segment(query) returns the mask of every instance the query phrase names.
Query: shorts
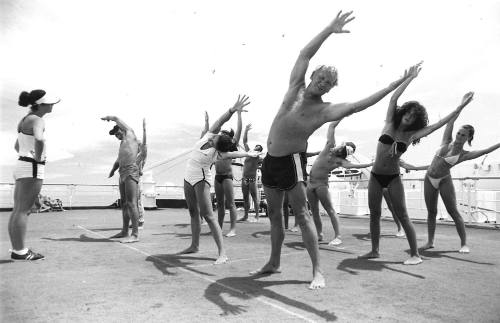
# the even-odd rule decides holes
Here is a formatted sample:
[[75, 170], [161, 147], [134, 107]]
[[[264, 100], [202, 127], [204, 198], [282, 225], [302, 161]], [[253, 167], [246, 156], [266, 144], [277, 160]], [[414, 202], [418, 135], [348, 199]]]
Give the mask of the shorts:
[[120, 183], [123, 183], [129, 176], [137, 183], [139, 183], [140, 176], [139, 173], [139, 167], [135, 164], [130, 164], [119, 168], [120, 179]]
[[18, 160], [13, 175], [15, 180], [23, 178], [27, 178], [44, 179], [45, 169], [45, 162], [38, 162], [33, 158], [21, 156]]
[[255, 177], [243, 177], [242, 180], [242, 184], [250, 185], [248, 184], [253, 183], [257, 182]]
[[205, 182], [210, 186], [211, 177], [211, 173], [210, 170], [206, 170], [202, 168], [196, 168], [198, 169], [191, 168], [190, 169], [186, 171], [184, 179], [184, 181], [194, 187], [194, 186], [200, 182]]
[[307, 158], [305, 152], [279, 157], [274, 157], [268, 154], [266, 156], [263, 161], [261, 170], [262, 174], [262, 182], [264, 186], [285, 191], [291, 190], [299, 182], [306, 182], [307, 180], [306, 166], [307, 162]]

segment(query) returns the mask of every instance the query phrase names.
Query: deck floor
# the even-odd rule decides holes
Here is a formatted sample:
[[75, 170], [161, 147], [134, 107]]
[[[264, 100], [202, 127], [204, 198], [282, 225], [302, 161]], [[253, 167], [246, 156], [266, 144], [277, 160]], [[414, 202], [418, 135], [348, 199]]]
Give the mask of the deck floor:
[[[214, 266], [216, 248], [207, 226], [202, 226], [201, 249], [198, 254], [178, 256], [174, 254], [190, 244], [189, 216], [185, 208], [147, 211], [145, 228], [140, 231], [140, 242], [128, 246], [106, 238], [117, 233], [121, 225], [120, 210], [80, 210], [35, 214], [31, 215], [27, 242], [28, 246], [45, 255], [46, 260], [34, 262], [11, 262], [8, 251], [10, 244], [7, 232], [9, 212], [0, 212], [0, 249], [3, 255], [0, 259], [0, 322], [204, 322], [213, 321], [250, 322], [300, 322], [305, 321], [374, 322], [500, 322], [500, 231], [493, 229], [467, 228], [471, 254], [458, 254], [459, 240], [454, 226], [438, 225], [436, 232], [436, 248], [422, 253], [423, 264], [416, 266], [403, 266], [402, 261], [407, 258], [408, 246], [406, 239], [394, 237], [395, 227], [393, 221], [382, 221], [381, 258], [374, 260], [357, 260], [357, 255], [369, 251], [368, 218], [342, 216], [341, 223], [343, 246], [331, 247], [325, 242], [320, 245], [322, 267], [327, 280], [327, 288], [311, 292], [307, 288], [311, 275], [311, 264], [299, 233], [287, 232], [282, 251], [282, 273], [252, 278], [247, 272], [263, 265], [271, 252], [268, 218], [262, 218], [260, 223], [238, 223], [238, 236], [224, 239], [230, 260], [229, 264]], [[426, 237], [426, 224], [417, 223], [418, 244], [423, 245]], [[332, 236], [332, 229], [327, 217], [322, 217], [327, 242]], [[224, 233], [230, 225], [225, 222]]]

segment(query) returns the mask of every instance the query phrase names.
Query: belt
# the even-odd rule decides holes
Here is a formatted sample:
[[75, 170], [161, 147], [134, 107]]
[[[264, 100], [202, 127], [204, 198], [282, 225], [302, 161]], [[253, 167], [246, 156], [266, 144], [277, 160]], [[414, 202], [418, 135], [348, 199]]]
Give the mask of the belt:
[[24, 161], [32, 163], [33, 169], [33, 178], [35, 178], [37, 177], [38, 169], [38, 164], [45, 165], [45, 161], [38, 161], [30, 157], [22, 156], [21, 155], [18, 159], [22, 161]]

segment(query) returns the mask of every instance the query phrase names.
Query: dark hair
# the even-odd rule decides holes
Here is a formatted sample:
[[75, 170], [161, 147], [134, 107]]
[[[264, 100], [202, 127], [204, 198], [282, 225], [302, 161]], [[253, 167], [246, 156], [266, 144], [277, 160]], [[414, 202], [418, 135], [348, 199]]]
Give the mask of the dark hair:
[[234, 130], [232, 128], [228, 131], [229, 130], [223, 130], [219, 132], [222, 134], [224, 134], [232, 138], [234, 137]]
[[30, 92], [22, 91], [19, 97], [18, 104], [23, 107], [27, 107], [31, 105], [32, 110], [37, 110], [37, 106], [36, 101], [43, 97], [46, 93], [44, 90], [36, 89], [38, 90], [33, 90]]
[[467, 141], [470, 147], [471, 145], [471, 143], [474, 137], [474, 133], [475, 131], [473, 126], [468, 124], [464, 125], [461, 127], [469, 131], [469, 137]]
[[352, 147], [353, 148], [353, 152], [357, 151], [356, 150], [356, 145], [352, 142], [345, 142], [345, 145], [348, 146]]
[[256, 150], [258, 147], [259, 150], [258, 151], [262, 152], [263, 151], [263, 147], [259, 144], [256, 144], [255, 147]]
[[109, 131], [109, 135], [115, 135], [120, 129], [118, 125], [116, 125]]
[[[413, 111], [415, 114], [415, 119], [413, 123], [405, 130], [408, 131], [412, 131], [419, 130], [425, 128], [428, 124], [428, 115], [425, 107], [416, 101], [407, 101], [402, 106], [397, 108], [393, 116], [393, 123], [395, 128], [398, 128], [401, 123], [402, 117], [408, 112]], [[412, 142], [413, 146], [419, 143], [420, 139], [417, 139]]]
[[236, 145], [233, 140], [230, 136], [223, 132], [221, 132], [221, 133], [215, 147], [218, 151], [222, 152], [237, 151], [237, 149]]

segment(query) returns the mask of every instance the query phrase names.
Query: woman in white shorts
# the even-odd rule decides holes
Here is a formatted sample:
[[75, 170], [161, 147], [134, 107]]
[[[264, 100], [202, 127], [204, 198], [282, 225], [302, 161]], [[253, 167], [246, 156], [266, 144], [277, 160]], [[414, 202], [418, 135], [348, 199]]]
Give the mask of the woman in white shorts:
[[14, 206], [9, 220], [8, 229], [12, 246], [11, 255], [11, 259], [18, 260], [35, 260], [44, 259], [43, 255], [36, 253], [25, 247], [25, 239], [27, 227], [28, 215], [40, 192], [43, 184], [45, 163], [45, 143], [44, 134], [45, 126], [43, 118], [44, 115], [51, 112], [53, 105], [61, 101], [49, 95], [43, 90], [34, 90], [30, 92], [23, 91], [20, 95], [18, 104], [23, 107], [30, 107], [30, 112], [22, 118], [17, 127], [18, 137], [15, 144], [15, 148], [19, 156], [14, 173], [15, 184], [14, 195]]
[[226, 112], [210, 127], [208, 131], [195, 145], [189, 156], [186, 167], [184, 181], [184, 192], [191, 219], [192, 242], [190, 247], [178, 253], [180, 254], [195, 253], [199, 251], [200, 230], [200, 215], [206, 220], [218, 248], [218, 256], [214, 264], [221, 264], [228, 261], [223, 244], [222, 230], [213, 215], [210, 193], [211, 177], [210, 166], [218, 159], [223, 159], [245, 157], [255, 157], [260, 154], [257, 152], [246, 152], [230, 151], [234, 144], [232, 138], [224, 134], [218, 134], [223, 124], [228, 121], [235, 112], [239, 113], [244, 112], [243, 108], [250, 103], [247, 96], [239, 96], [234, 106]]

